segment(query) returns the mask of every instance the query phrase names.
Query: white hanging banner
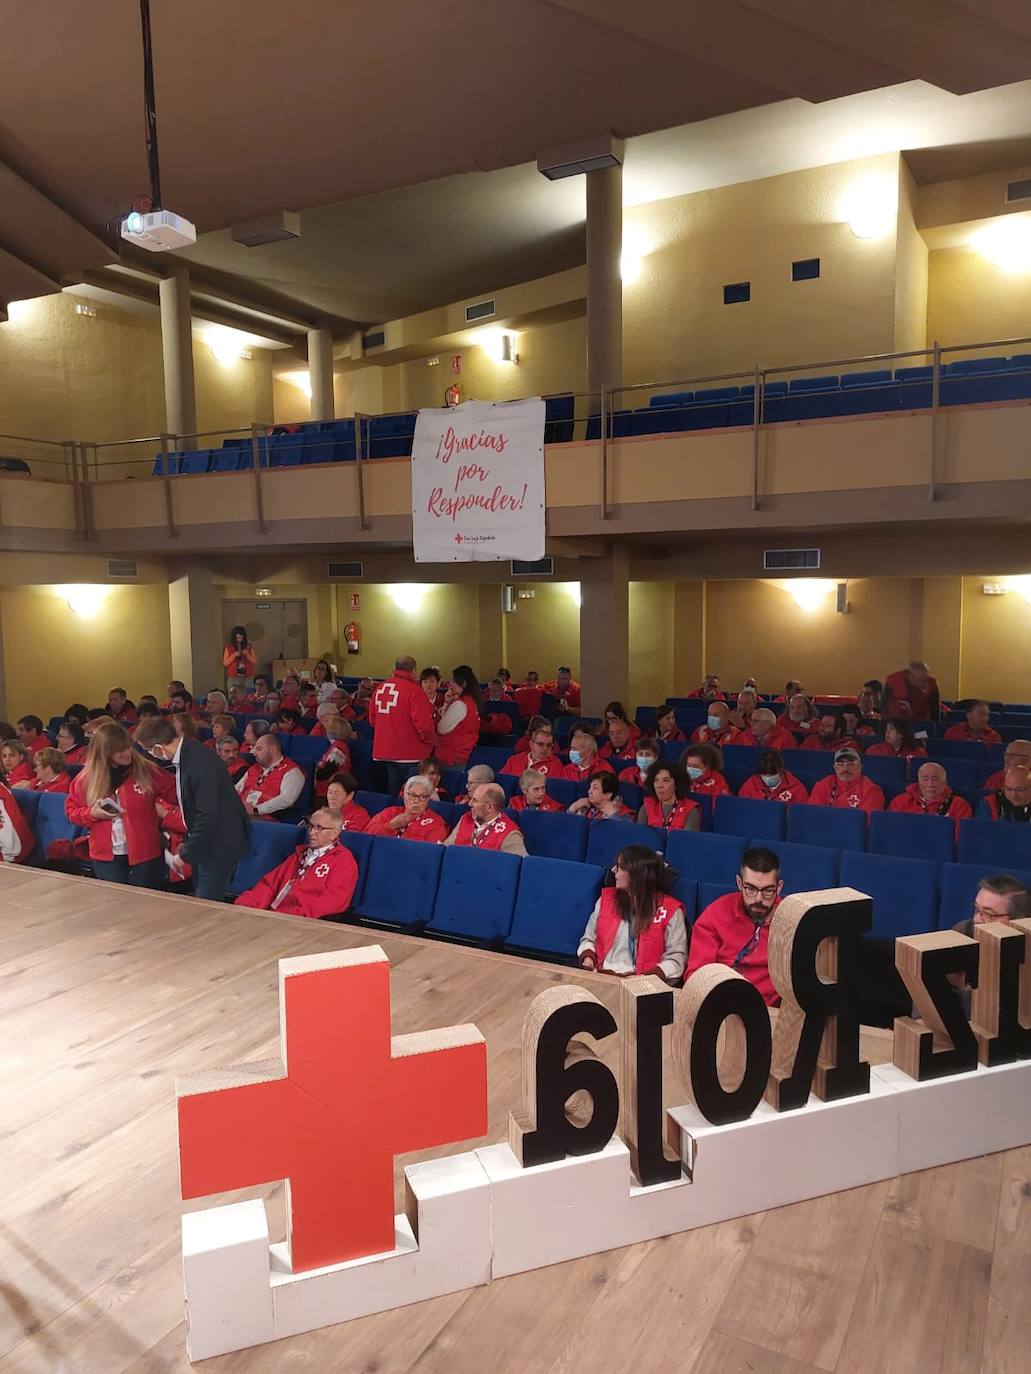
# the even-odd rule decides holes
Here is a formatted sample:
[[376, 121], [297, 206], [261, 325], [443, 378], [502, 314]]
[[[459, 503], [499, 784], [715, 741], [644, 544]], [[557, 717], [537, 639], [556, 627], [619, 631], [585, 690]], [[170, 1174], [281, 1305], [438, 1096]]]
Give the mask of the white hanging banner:
[[512, 402], [497, 403], [470, 401], [454, 408], [421, 410], [417, 418], [412, 454], [413, 541], [416, 562], [481, 561], [543, 558], [545, 546], [544, 428], [546, 403], [539, 397]]

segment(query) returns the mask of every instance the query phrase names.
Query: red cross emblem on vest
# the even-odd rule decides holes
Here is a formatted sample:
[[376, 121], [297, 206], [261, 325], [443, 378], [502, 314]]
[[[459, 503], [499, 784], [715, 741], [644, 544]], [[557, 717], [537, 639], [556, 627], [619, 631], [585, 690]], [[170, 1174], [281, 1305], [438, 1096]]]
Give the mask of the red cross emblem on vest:
[[181, 1187], [183, 1199], [286, 1181], [289, 1242], [294, 1273], [389, 1251], [395, 1248], [394, 1155], [485, 1136], [487, 1128], [486, 1045], [472, 1024], [391, 1038], [389, 961], [379, 946], [279, 961], [281, 1058], [204, 1073], [177, 1082]]

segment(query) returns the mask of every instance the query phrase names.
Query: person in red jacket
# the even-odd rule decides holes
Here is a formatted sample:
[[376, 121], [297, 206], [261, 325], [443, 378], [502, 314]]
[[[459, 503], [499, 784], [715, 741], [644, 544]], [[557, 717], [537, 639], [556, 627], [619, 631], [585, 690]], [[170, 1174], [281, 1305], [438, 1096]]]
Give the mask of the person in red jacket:
[[66, 769], [64, 756], [59, 749], [47, 749], [39, 751], [35, 757], [34, 768], [35, 773], [34, 790], [42, 792], [66, 793], [70, 790], [71, 777]]
[[569, 762], [561, 776], [567, 780], [577, 782], [587, 781], [598, 772], [615, 772], [608, 760], [599, 759], [597, 739], [584, 726], [574, 730], [570, 741]]
[[530, 739], [528, 752], [517, 752], [510, 756], [500, 770], [503, 775], [520, 777], [527, 769], [533, 768], [549, 778], [563, 778], [566, 768], [554, 751], [554, 740], [550, 727], [545, 726], [534, 731]]
[[444, 706], [436, 727], [438, 738], [433, 752], [442, 767], [464, 767], [472, 750], [478, 745], [483, 705], [479, 684], [476, 675], [468, 665], [459, 665], [454, 669], [444, 697]]
[[937, 762], [929, 761], [919, 766], [916, 782], [909, 785], [903, 793], [895, 797], [888, 806], [889, 811], [911, 814], [948, 816], [957, 821], [970, 818], [974, 812], [967, 801], [954, 793], [949, 786], [945, 768]]
[[229, 686], [227, 693], [228, 708], [231, 713], [240, 714], [253, 714], [255, 710], [253, 699], [248, 697], [245, 688], [237, 683]]
[[527, 672], [525, 681], [512, 692], [509, 699], [514, 701], [519, 710], [522, 720], [527, 720], [540, 712], [544, 693], [544, 689], [540, 682], [539, 675], [535, 670]]
[[519, 782], [520, 794], [513, 797], [509, 804], [510, 809], [518, 813], [523, 811], [560, 812], [565, 809], [558, 801], [548, 795], [546, 789], [547, 780], [544, 774], [535, 768], [530, 767], [520, 777]]
[[604, 714], [604, 728], [607, 737], [599, 749], [599, 758], [610, 760], [614, 758], [632, 757], [634, 750], [634, 746], [641, 733], [638, 727], [631, 722], [621, 702], [613, 701], [606, 706]]
[[997, 791], [1003, 789], [1005, 782], [1005, 773], [1008, 768], [1016, 768], [1031, 772], [1031, 740], [1013, 740], [1007, 744], [1004, 755], [1004, 766], [989, 777], [984, 784], [985, 789], [989, 791]]
[[638, 814], [638, 822], [662, 829], [673, 830], [696, 830], [700, 829], [701, 809], [690, 797], [690, 780], [684, 768], [676, 763], [659, 762], [649, 770], [644, 791], [643, 803]]
[[836, 752], [841, 748], [847, 746], [855, 747], [855, 741], [844, 738], [841, 719], [834, 712], [824, 712], [820, 717], [816, 732], [808, 735], [801, 747], [808, 751]]
[[293, 807], [301, 796], [305, 782], [305, 772], [293, 761], [285, 757], [276, 732], [271, 731], [257, 738], [253, 751], [255, 761], [236, 783], [236, 790], [249, 816], [276, 821], [281, 813]]
[[736, 741], [738, 733], [729, 720], [729, 708], [723, 700], [713, 700], [708, 707], [706, 723], [697, 727], [691, 735], [691, 743], [709, 743], [722, 746]]
[[736, 745], [749, 745], [767, 749], [793, 749], [797, 747], [795, 736], [788, 730], [777, 724], [774, 712], [766, 707], [758, 707], [752, 713], [749, 726], [737, 735], [733, 742]]
[[444, 841], [446, 845], [481, 848], [526, 857], [527, 851], [520, 826], [505, 814], [506, 796], [503, 788], [496, 783], [478, 785], [471, 795], [468, 812], [464, 814]]
[[[640, 788], [645, 786], [649, 769], [661, 756], [659, 746], [655, 740], [647, 737], [641, 737], [635, 744], [634, 765], [623, 769], [619, 774], [619, 781], [632, 784]], [[711, 746], [699, 746], [707, 749]]]
[[119, 723], [128, 724], [135, 724], [137, 716], [135, 704], [128, 699], [126, 691], [122, 686], [109, 690], [108, 696], [107, 713]]
[[403, 655], [396, 660], [393, 676], [374, 688], [369, 703], [369, 719], [373, 727], [373, 759], [386, 763], [388, 792], [393, 796], [400, 792], [404, 781], [414, 773], [419, 761], [434, 749], [437, 739], [430, 700], [415, 678], [416, 660], [408, 655]]
[[687, 973], [688, 978], [709, 963], [721, 963], [739, 972], [755, 986], [768, 1006], [779, 1006], [781, 998], [770, 975], [768, 963], [768, 945], [770, 925], [782, 895], [778, 856], [769, 849], [758, 847], [744, 850], [737, 879], [737, 891], [719, 898], [702, 911], [693, 925]]
[[315, 766], [314, 796], [321, 800], [325, 798], [329, 780], [337, 772], [351, 772], [352, 764], [349, 743], [354, 736], [354, 732], [348, 722], [334, 714], [326, 719], [326, 750]]
[[315, 919], [345, 913], [350, 906], [358, 878], [357, 864], [349, 850], [339, 843], [341, 820], [339, 815], [327, 809], [319, 809], [312, 814], [308, 824], [308, 843], [300, 846], [279, 865], [266, 874], [254, 886], [235, 898], [235, 904]]
[[5, 740], [0, 748], [0, 765], [3, 771], [3, 779], [9, 788], [25, 787], [32, 789], [35, 784], [33, 757], [26, 746], [18, 740]]
[[326, 803], [330, 810], [340, 816], [342, 831], [365, 831], [370, 823], [370, 813], [355, 800], [358, 787], [357, 781], [349, 772], [337, 772], [329, 781], [327, 789]]
[[989, 724], [990, 716], [989, 702], [978, 700], [970, 703], [966, 713], [966, 723], [952, 725], [947, 728], [943, 737], [949, 740], [974, 741], [994, 745], [1002, 742], [1002, 736]]
[[24, 863], [31, 857], [36, 845], [35, 837], [20, 808], [13, 792], [0, 781], [0, 858], [4, 862]]
[[85, 763], [88, 751], [87, 740], [82, 726], [76, 722], [65, 720], [57, 730], [57, 746], [63, 753], [66, 764], [77, 763]]
[[[797, 691], [787, 699], [785, 711], [777, 718], [777, 725], [795, 736], [808, 736], [818, 730], [821, 718], [815, 708], [805, 695]], [[798, 747], [796, 743], [793, 747]]]
[[787, 804], [805, 804], [809, 799], [807, 789], [785, 766], [782, 754], [777, 750], [766, 750], [759, 756], [757, 772], [748, 778], [739, 788], [738, 796], [748, 798], [781, 802]]
[[707, 744], [690, 745], [685, 751], [681, 761], [690, 779], [691, 792], [695, 794], [707, 795], [713, 798], [723, 795], [731, 795], [732, 791], [722, 772], [723, 764], [722, 752], [715, 746]]
[[571, 670], [568, 666], [562, 666], [557, 669], [556, 679], [544, 684], [544, 691], [557, 697], [558, 709], [563, 714], [580, 712], [581, 708], [582, 693], [580, 684], [573, 680]]
[[1031, 776], [1024, 768], [1006, 767], [1003, 788], [983, 797], [976, 814], [977, 818], [1024, 824], [1031, 823]]
[[614, 886], [603, 888], [578, 945], [577, 956], [581, 967], [621, 976], [652, 973], [671, 983], [679, 983], [683, 976], [687, 953], [687, 932], [683, 906], [666, 890], [667, 876], [662, 857], [643, 845], [630, 845], [620, 851], [613, 866]]
[[660, 743], [667, 743], [686, 742], [686, 734], [678, 727], [674, 707], [665, 704], [655, 708], [655, 729], [656, 737]]
[[223, 663], [227, 685], [245, 687], [248, 681], [254, 677], [257, 662], [256, 655], [247, 635], [245, 627], [237, 625], [231, 631], [223, 651]]
[[420, 775], [415, 775], [407, 779], [402, 790], [402, 805], [385, 808], [374, 815], [367, 828], [367, 833], [374, 836], [397, 837], [412, 840], [440, 843], [448, 837], [447, 821], [429, 808], [432, 787], [428, 779]]
[[622, 801], [619, 782], [614, 774], [600, 773], [591, 778], [586, 797], [579, 798], [568, 807], [569, 813], [582, 815], [588, 821], [615, 819], [636, 821], [636, 814]]
[[914, 660], [906, 668], [889, 674], [885, 680], [881, 702], [881, 712], [884, 717], [914, 721], [936, 721], [940, 720], [941, 704], [939, 687], [925, 662]]
[[862, 763], [857, 750], [849, 745], [836, 751], [834, 758], [834, 773], [817, 781], [810, 793], [809, 804], [849, 809], [862, 809], [868, 813], [885, 809], [883, 791], [862, 774]]
[[908, 760], [912, 758], [926, 758], [926, 751], [915, 738], [912, 724], [903, 720], [890, 719], [886, 722], [884, 742], [869, 746], [866, 753], [872, 756], [885, 756]]
[[43, 732], [43, 722], [37, 715], [26, 715], [19, 719], [16, 724], [17, 736], [20, 741], [32, 755], [41, 749], [51, 747], [51, 742], [48, 736]]
[[178, 805], [174, 775], [147, 760], [133, 745], [127, 729], [111, 720], [98, 726], [92, 737], [89, 760], [72, 781], [65, 805], [68, 820], [89, 830], [89, 853], [98, 879], [137, 886], [159, 887], [164, 878], [163, 845], [156, 802], [159, 797], [171, 806]]
[[720, 681], [717, 674], [707, 674], [703, 679], [701, 686], [688, 693], [688, 699], [702, 699], [708, 701], [726, 701], [725, 695], [720, 689]]
[[250, 766], [250, 761], [242, 756], [239, 743], [234, 735], [229, 734], [224, 736], [220, 739], [216, 748], [216, 752], [226, 768], [235, 784], [247, 771]]
[[211, 717], [211, 738], [206, 742], [206, 746], [217, 752], [217, 747], [221, 739], [228, 735], [234, 735], [236, 724], [234, 718], [229, 713], [218, 713]]
[[512, 732], [512, 721], [507, 712], [494, 709], [491, 703], [500, 702], [508, 704], [512, 700], [505, 694], [504, 685], [500, 678], [495, 677], [487, 684], [487, 694], [482, 707], [483, 712], [480, 727], [481, 734], [488, 737], [497, 736], [506, 736]]
[[876, 722], [865, 719], [857, 706], [846, 705], [840, 709], [840, 718], [844, 737], [856, 742], [865, 737], [870, 738], [878, 733]]

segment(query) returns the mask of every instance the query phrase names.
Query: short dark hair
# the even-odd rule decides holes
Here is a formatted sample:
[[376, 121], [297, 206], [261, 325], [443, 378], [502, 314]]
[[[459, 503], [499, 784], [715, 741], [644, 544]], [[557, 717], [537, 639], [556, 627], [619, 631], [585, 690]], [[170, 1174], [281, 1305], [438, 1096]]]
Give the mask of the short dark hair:
[[73, 703], [66, 708], [63, 716], [66, 720], [75, 718], [81, 725], [88, 717], [88, 709], [83, 703]]
[[744, 851], [741, 858], [739, 871], [743, 872], [746, 868], [754, 872], [763, 873], [779, 873], [780, 869], [779, 859], [775, 852], [765, 847], [751, 847]]
[[684, 767], [676, 762], [665, 760], [660, 757], [647, 771], [643, 790], [646, 796], [655, 797], [654, 784], [655, 778], [660, 771], [667, 771], [674, 783], [675, 789], [675, 795], [678, 800], [686, 798], [690, 793], [691, 781]]
[[420, 674], [420, 682], [425, 681], [432, 677], [440, 681], [442, 677], [442, 673], [439, 667], [430, 665], [424, 668]]
[[620, 790], [619, 780], [615, 774], [610, 772], [599, 772], [592, 780], [598, 782], [607, 797], [615, 797], [619, 796]]
[[983, 877], [978, 884], [978, 890], [984, 889], [996, 895], [1008, 897], [1010, 901], [1010, 915], [1019, 919], [1031, 915], [1031, 895], [1024, 883], [1009, 874], [998, 874]]
[[780, 751], [773, 749], [764, 750], [759, 756], [756, 771], [761, 774], [782, 773], [785, 767], [783, 757]]
[[327, 783], [327, 787], [336, 784], [340, 786], [347, 792], [351, 794], [356, 793], [359, 788], [359, 784], [355, 778], [351, 773], [341, 771], [333, 774]]
[[146, 716], [138, 727], [135, 734], [135, 741], [142, 749], [148, 749], [155, 744], [166, 744], [173, 743], [178, 737], [171, 719], [163, 716]]
[[156, 703], [148, 701], [142, 701], [137, 709], [137, 716], [140, 721], [149, 717], [156, 717], [162, 714], [160, 708]]
[[42, 733], [43, 729], [43, 722], [38, 716], [29, 714], [18, 719], [17, 724], [29, 729], [33, 729], [38, 733]]
[[285, 707], [281, 707], [277, 714], [279, 719], [284, 719], [288, 721], [293, 725], [297, 725], [300, 721], [301, 717], [301, 712], [295, 708]]
[[567, 673], [572, 675], [572, 669], [568, 666], [563, 665], [558, 667], [557, 672], [560, 673]]

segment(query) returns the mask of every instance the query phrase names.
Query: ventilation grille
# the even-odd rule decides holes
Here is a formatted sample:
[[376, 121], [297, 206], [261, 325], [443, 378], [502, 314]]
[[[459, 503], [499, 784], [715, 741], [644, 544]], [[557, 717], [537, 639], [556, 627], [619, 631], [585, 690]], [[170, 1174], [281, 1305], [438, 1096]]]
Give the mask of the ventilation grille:
[[381, 329], [362, 336], [362, 349], [365, 352], [381, 347], [385, 344], [385, 330]]
[[818, 570], [821, 566], [821, 551], [817, 549], [779, 549], [764, 551], [763, 560], [764, 570]]
[[465, 307], [465, 316], [467, 323], [492, 318], [496, 312], [496, 302], [493, 298]]
[[347, 580], [362, 579], [364, 575], [363, 563], [359, 561], [328, 561], [327, 566], [327, 577], [332, 580]]
[[1024, 179], [1007, 183], [1005, 200], [1007, 204], [1028, 200], [1031, 200], [1031, 179]]
[[543, 576], [549, 577], [554, 575], [554, 560], [549, 556], [536, 561], [510, 560], [510, 567], [511, 576], [516, 577]]
[[129, 579], [138, 578], [138, 562], [134, 559], [107, 559], [107, 574], [108, 578]]

